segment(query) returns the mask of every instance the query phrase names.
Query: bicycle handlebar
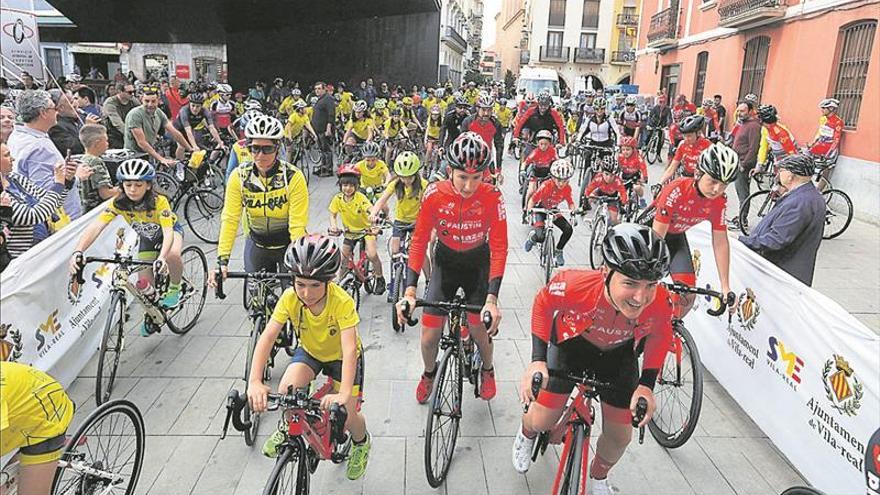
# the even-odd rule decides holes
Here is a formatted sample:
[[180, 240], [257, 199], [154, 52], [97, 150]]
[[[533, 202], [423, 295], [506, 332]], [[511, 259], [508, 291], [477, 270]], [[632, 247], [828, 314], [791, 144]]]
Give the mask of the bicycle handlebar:
[[[133, 259], [131, 256], [122, 256], [118, 254], [112, 258], [94, 257], [84, 257], [79, 252], [78, 267], [77, 272], [70, 277], [70, 281], [68, 285], [68, 296], [72, 298], [71, 293], [71, 286], [74, 282], [81, 287], [86, 282], [83, 275], [84, 268], [89, 263], [96, 262], [121, 265], [146, 266], [158, 268], [156, 265], [158, 260], [154, 261], [146, 261]], [[160, 285], [160, 278], [158, 275], [154, 281], [155, 286]]]
[[725, 295], [719, 292], [707, 288], [691, 287], [680, 282], [671, 283], [664, 283], [665, 287], [672, 292], [680, 294], [691, 294], [708, 296], [715, 299], [721, 304], [718, 310], [708, 309], [707, 313], [713, 316], [720, 316], [731, 306], [736, 302], [736, 296], [732, 291]]
[[[409, 303], [404, 299], [403, 313], [407, 321], [406, 322], [408, 326], [415, 326], [420, 319], [411, 317], [411, 311], [419, 307], [424, 307], [437, 308], [449, 313], [457, 311], [464, 311], [474, 313], [479, 313], [483, 307], [476, 305], [470, 305], [459, 302], [433, 301], [426, 301], [418, 298], [414, 308], [409, 308]], [[486, 310], [482, 315], [482, 322], [487, 330], [491, 327], [493, 321], [490, 313]]]
[[[257, 272], [227, 272], [226, 278], [237, 279], [276, 280], [293, 280], [294, 276], [292, 273], [277, 273], [262, 271]], [[222, 300], [226, 298], [223, 288], [224, 278], [219, 268], [215, 272], [216, 287], [215, 288], [215, 297]]]
[[[321, 414], [321, 401], [310, 396], [308, 387], [302, 387], [294, 391], [291, 385], [287, 394], [267, 393], [267, 411], [273, 411], [279, 408], [292, 409], [297, 409], [316, 414]], [[231, 419], [234, 429], [242, 433], [252, 427], [252, 421], [241, 419], [241, 413], [248, 404], [248, 399], [235, 388], [228, 392], [226, 405], [227, 413], [220, 439], [224, 439]], [[347, 419], [347, 411], [343, 405], [332, 403], [329, 409], [329, 419], [331, 427], [332, 440], [335, 441], [343, 438], [344, 425]]]

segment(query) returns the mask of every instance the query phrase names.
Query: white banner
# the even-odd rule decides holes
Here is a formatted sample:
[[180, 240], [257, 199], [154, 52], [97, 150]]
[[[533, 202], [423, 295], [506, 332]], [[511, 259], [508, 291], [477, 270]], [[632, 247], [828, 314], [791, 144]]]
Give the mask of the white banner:
[[[698, 306], [686, 318], [686, 324], [698, 346], [704, 365], [809, 482], [829, 495], [866, 493], [866, 467], [866, 459], [880, 463], [880, 452], [867, 452], [870, 438], [880, 424], [880, 337], [833, 301], [797, 280], [750, 250], [731, 235], [731, 288], [740, 295], [740, 302], [730, 322], [727, 315], [712, 317], [705, 312], [707, 300], [698, 299]], [[720, 290], [708, 223], [688, 231], [688, 237], [697, 269], [698, 285]]]
[[[76, 304], [71, 303], [67, 294], [69, 277], [68, 264], [77, 242], [85, 229], [104, 208], [98, 207], [34, 247], [12, 262], [0, 276], [0, 325], [6, 337], [0, 343], [0, 357], [5, 358], [12, 354], [15, 361], [25, 363], [47, 372], [66, 387], [75, 379], [99, 347], [113, 271], [113, 265], [91, 263], [85, 268], [84, 275], [86, 282], [79, 300]], [[127, 247], [133, 243], [134, 233], [123, 219], [117, 218], [107, 227], [86, 254], [111, 258], [116, 244], [116, 233], [121, 227], [127, 231]]]
[[0, 54], [2, 54], [2, 75], [12, 82], [23, 71], [30, 73], [35, 79], [42, 80], [44, 76], [42, 58], [39, 52], [40, 48], [39, 35], [35, 15], [30, 12], [6, 8], [0, 8]]

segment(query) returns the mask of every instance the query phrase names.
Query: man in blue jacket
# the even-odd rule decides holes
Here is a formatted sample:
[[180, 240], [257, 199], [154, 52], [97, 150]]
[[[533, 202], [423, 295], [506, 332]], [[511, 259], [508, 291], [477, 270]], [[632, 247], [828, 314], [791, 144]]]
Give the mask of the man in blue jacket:
[[779, 181], [784, 190], [784, 194], [769, 213], [755, 226], [750, 235], [744, 235], [739, 238], [741, 242], [808, 286], [812, 284], [817, 253], [823, 235], [826, 207], [823, 197], [810, 180], [815, 170], [815, 164], [810, 156], [802, 154], [789, 156], [778, 162]]

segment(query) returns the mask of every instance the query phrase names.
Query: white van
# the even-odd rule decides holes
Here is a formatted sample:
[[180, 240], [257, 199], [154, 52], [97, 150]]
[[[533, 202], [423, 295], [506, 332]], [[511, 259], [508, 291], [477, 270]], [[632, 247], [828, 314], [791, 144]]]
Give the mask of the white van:
[[525, 94], [532, 93], [537, 96], [541, 91], [547, 90], [553, 98], [554, 102], [558, 103], [561, 95], [558, 72], [554, 69], [530, 67], [524, 67], [520, 69], [519, 77], [516, 85], [517, 89], [517, 101], [521, 100]]

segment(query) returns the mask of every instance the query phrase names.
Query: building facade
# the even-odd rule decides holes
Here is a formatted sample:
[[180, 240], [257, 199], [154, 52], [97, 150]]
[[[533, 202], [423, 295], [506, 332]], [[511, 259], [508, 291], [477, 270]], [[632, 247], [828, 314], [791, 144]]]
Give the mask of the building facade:
[[845, 122], [840, 158], [832, 179], [834, 186], [847, 192], [853, 200], [856, 216], [876, 222], [880, 221], [880, 78], [880, 49], [876, 32], [880, 1], [871, 0], [644, 0], [639, 32], [639, 42], [634, 81], [643, 93], [663, 90], [670, 95], [683, 94], [695, 102], [720, 93], [731, 117], [735, 101], [750, 93], [756, 94], [762, 103], [770, 103], [778, 108], [781, 121], [791, 129], [800, 144], [808, 144], [816, 133], [820, 112], [816, 104], [824, 97], [841, 99], [841, 115]]
[[482, 0], [442, 0], [440, 18], [440, 42], [438, 76], [438, 82], [443, 83], [450, 81], [457, 86], [461, 84], [467, 71], [471, 70], [479, 72], [479, 65], [481, 56], [483, 4]]
[[523, 49], [527, 49], [527, 29], [525, 18], [524, 0], [502, 0], [500, 9], [495, 18], [495, 24], [496, 32], [494, 49], [496, 53], [496, 60], [500, 61], [500, 70], [502, 79], [508, 70], [515, 76], [519, 75], [520, 63], [520, 55]]

